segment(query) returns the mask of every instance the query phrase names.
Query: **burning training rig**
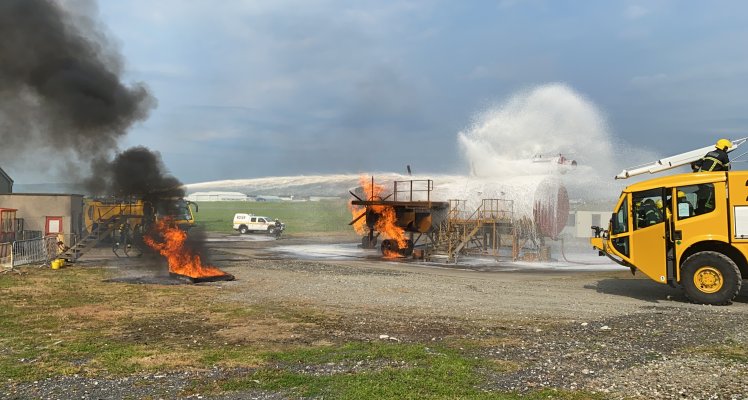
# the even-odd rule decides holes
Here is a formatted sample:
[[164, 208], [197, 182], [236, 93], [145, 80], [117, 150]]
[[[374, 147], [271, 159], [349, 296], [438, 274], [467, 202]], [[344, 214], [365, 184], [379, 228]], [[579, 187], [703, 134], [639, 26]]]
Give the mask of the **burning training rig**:
[[87, 200], [84, 209], [84, 214], [87, 236], [70, 248], [65, 250], [59, 257], [73, 263], [107, 237], [113, 241], [112, 250], [116, 256], [120, 258], [120, 250], [126, 257], [143, 255], [143, 244], [157, 252], [167, 260], [170, 275], [196, 283], [201, 282], [234, 280], [234, 276], [204, 263], [200, 254], [188, 241], [187, 231], [196, 224], [193, 210], [197, 213], [197, 205], [181, 198], [161, 198], [154, 202], [138, 198], [127, 199], [101, 199]]
[[376, 247], [380, 234], [384, 234], [387, 238], [382, 240], [380, 247], [383, 255], [387, 257], [408, 256], [414, 255], [419, 258], [423, 258], [425, 249], [434, 244], [436, 228], [447, 216], [449, 203], [432, 201], [433, 180], [425, 180], [395, 181], [392, 193], [383, 198], [384, 187], [375, 183], [372, 176], [370, 184], [362, 182], [365, 194], [361, 196], [350, 192], [356, 199], [351, 202], [354, 213], [360, 212], [349, 224], [354, 226], [357, 232], [365, 234], [362, 238], [362, 247], [369, 249]]
[[159, 221], [167, 218], [182, 230], [188, 230], [195, 225], [194, 214], [197, 210], [197, 204], [183, 199], [171, 199], [166, 202], [162, 201], [159, 205], [137, 198], [132, 197], [124, 199], [107, 198], [103, 199], [89, 199], [85, 200], [83, 212], [86, 235], [73, 246], [67, 249], [59, 256], [69, 262], [74, 262], [104, 240], [112, 240], [112, 250], [117, 257], [123, 255], [127, 257], [141, 255], [143, 250], [139, 247], [143, 241], [143, 235], [148, 229]]
[[350, 192], [356, 198], [350, 202], [354, 218], [349, 224], [362, 236], [361, 247], [368, 249], [376, 248], [380, 236], [384, 236], [380, 246], [382, 254], [387, 258], [404, 257], [431, 260], [445, 259], [449, 262], [456, 262], [461, 255], [484, 255], [519, 260], [545, 261], [550, 259], [550, 252], [544, 241], [546, 237], [557, 238], [568, 217], [569, 206], [567, 193], [563, 185], [553, 185], [543, 180], [531, 196], [532, 208], [529, 216], [516, 213], [515, 200], [502, 198], [483, 198], [477, 207], [472, 207], [467, 200], [432, 201], [432, 192], [434, 188], [432, 180], [394, 181], [392, 193], [385, 195], [384, 187], [375, 183], [373, 176], [370, 181], [362, 179], [360, 193]]

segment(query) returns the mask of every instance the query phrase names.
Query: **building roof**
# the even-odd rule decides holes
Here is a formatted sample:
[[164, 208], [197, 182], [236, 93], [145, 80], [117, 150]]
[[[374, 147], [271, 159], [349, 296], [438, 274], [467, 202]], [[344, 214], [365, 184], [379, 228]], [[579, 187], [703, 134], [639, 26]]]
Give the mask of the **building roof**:
[[12, 183], [14, 182], [12, 178], [6, 173], [5, 172], [1, 167], [0, 170], [0, 177], [4, 177], [6, 179], [10, 182]]
[[14, 193], [16, 192], [12, 193], [0, 194], [0, 195], [5, 196], [48, 196], [46, 197], [53, 196], [69, 196], [84, 197], [84, 195], [80, 194], [58, 193]]

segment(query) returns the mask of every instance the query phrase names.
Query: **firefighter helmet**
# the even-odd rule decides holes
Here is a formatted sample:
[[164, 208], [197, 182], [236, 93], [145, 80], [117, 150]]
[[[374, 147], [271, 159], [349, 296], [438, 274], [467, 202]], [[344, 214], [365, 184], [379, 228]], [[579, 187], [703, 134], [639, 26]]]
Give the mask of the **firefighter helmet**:
[[724, 139], [720, 139], [716, 142], [715, 147], [718, 149], [727, 150], [727, 148], [732, 147], [732, 143], [730, 140], [726, 139], [722, 138]]
[[685, 198], [686, 196], [685, 192], [681, 191], [678, 191], [677, 196], [680, 200], [680, 198]]
[[663, 203], [662, 199], [659, 199], [656, 201], [656, 205], [658, 209], [662, 209], [663, 207]]

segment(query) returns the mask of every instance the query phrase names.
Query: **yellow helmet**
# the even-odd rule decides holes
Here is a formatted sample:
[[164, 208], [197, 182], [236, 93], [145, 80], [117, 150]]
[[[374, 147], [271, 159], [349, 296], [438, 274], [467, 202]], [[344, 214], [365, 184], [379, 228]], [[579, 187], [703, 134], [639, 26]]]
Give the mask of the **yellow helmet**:
[[685, 198], [686, 196], [686, 194], [682, 191], [678, 191], [677, 196], [679, 198]]
[[657, 208], [662, 209], [663, 207], [663, 203], [661, 199], [658, 199], [656, 202], [656, 204]]
[[722, 138], [724, 139], [720, 139], [716, 142], [715, 146], [717, 149], [721, 149], [725, 150], [730, 147], [732, 147], [732, 144], [730, 140], [726, 139]]

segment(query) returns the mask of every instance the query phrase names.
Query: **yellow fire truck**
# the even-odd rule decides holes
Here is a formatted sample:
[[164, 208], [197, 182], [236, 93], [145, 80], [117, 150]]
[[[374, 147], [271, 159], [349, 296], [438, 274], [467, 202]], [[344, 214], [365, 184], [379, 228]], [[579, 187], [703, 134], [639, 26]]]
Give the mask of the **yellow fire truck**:
[[[730, 304], [740, 291], [743, 278], [748, 278], [748, 171], [706, 172], [681, 174], [652, 179], [625, 187], [617, 202], [607, 230], [593, 226], [592, 246], [618, 263], [631, 268], [632, 272], [639, 271], [656, 282], [682, 287], [689, 300], [698, 303], [720, 305]], [[648, 172], [654, 173], [692, 162], [715, 147], [708, 147], [657, 161], [653, 164], [622, 172], [617, 178], [624, 178]], [[747, 139], [733, 140], [731, 152]]]

